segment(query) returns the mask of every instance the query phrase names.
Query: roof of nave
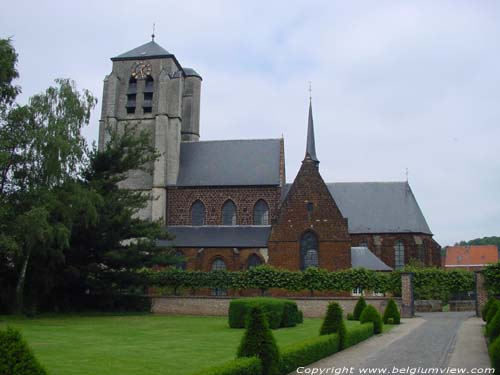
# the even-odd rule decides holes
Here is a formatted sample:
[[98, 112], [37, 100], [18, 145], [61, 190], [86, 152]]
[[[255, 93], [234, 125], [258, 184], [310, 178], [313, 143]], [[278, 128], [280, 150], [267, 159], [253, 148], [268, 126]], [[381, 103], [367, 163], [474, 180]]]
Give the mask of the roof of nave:
[[[350, 234], [363, 233], [419, 233], [432, 234], [412, 191], [407, 182], [343, 182], [339, 183], [326, 183], [327, 187], [342, 213], [348, 220], [348, 229]], [[282, 199], [287, 196], [291, 184], [283, 186]]]
[[235, 140], [188, 142], [181, 142], [180, 151], [180, 163], [178, 180], [176, 186], [239, 186], [262, 185], [280, 185], [280, 139], [261, 139], [259, 140]]
[[385, 263], [381, 260], [366, 247], [351, 247], [351, 268], [365, 268], [370, 270], [381, 271], [392, 271], [392, 268]]

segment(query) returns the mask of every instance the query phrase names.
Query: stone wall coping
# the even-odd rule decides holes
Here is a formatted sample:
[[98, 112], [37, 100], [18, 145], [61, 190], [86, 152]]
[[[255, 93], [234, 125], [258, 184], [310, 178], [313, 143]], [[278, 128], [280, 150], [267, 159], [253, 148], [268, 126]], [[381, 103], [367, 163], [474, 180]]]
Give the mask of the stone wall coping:
[[[219, 300], [228, 300], [246, 298], [252, 298], [254, 297], [246, 297], [224, 296], [151, 296], [151, 298], [155, 299], [189, 299], [212, 300], [210, 299]], [[268, 298], [295, 300], [300, 300], [325, 301], [338, 300], [355, 301], [359, 299], [359, 297], [334, 297], [336, 296], [328, 297], [272, 297], [272, 296]], [[398, 301], [401, 300], [401, 297], [390, 297], [368, 296], [363, 296], [365, 300], [387, 300], [391, 298]], [[263, 296], [258, 296], [254, 298], [260, 298]]]

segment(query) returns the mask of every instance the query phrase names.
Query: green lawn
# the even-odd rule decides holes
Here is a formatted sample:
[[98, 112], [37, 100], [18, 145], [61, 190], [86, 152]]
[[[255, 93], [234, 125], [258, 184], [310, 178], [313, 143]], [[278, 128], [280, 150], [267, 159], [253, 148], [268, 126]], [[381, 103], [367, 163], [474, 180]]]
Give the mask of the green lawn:
[[[20, 329], [37, 356], [52, 375], [132, 375], [189, 374], [195, 371], [234, 359], [236, 350], [244, 330], [228, 328], [227, 319], [222, 317], [167, 316], [155, 315], [113, 315], [81, 316], [60, 315], [28, 319], [0, 316], [0, 327], [7, 325]], [[318, 335], [321, 319], [305, 319], [304, 323], [296, 327], [274, 330], [273, 333], [280, 347]], [[347, 321], [347, 326], [360, 323]]]

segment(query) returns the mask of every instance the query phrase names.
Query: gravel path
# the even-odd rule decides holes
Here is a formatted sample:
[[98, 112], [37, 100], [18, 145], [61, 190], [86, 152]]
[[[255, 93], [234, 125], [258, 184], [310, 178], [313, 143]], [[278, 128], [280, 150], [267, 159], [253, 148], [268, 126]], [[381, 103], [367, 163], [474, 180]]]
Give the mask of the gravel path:
[[376, 336], [353, 347], [317, 362], [308, 366], [308, 371], [301, 370], [297, 373], [307, 373], [311, 374], [310, 369], [320, 369], [324, 372], [316, 371], [312, 374], [335, 374], [332, 369], [349, 368], [350, 372], [342, 372], [346, 374], [359, 374], [359, 368], [388, 368], [387, 373], [391, 373], [394, 367], [399, 369], [408, 367], [412, 368], [425, 367], [423, 368], [447, 367], [457, 339], [457, 335], [465, 320], [474, 315], [473, 312], [450, 312], [448, 313], [419, 313], [417, 318], [404, 320], [404, 323], [385, 334]]

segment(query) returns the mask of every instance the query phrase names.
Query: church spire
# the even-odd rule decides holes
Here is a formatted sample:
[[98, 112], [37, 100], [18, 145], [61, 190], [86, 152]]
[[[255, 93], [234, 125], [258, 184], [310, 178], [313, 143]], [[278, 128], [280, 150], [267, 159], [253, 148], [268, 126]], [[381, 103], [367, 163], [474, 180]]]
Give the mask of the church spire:
[[312, 160], [316, 165], [320, 163], [316, 155], [315, 145], [314, 128], [312, 110], [312, 98], [310, 97], [309, 113], [308, 118], [308, 125], [307, 138], [305, 160]]

